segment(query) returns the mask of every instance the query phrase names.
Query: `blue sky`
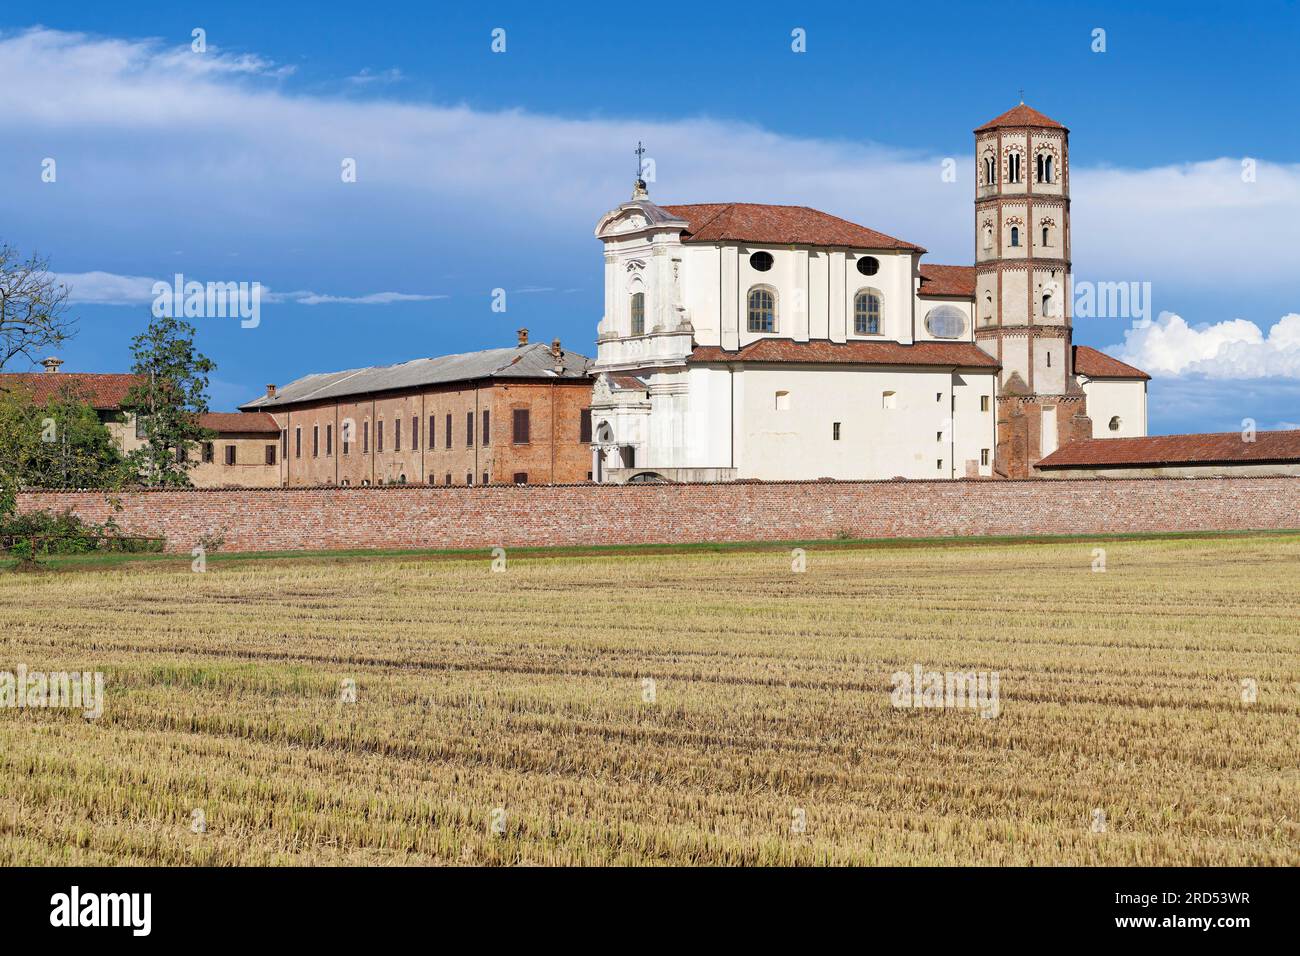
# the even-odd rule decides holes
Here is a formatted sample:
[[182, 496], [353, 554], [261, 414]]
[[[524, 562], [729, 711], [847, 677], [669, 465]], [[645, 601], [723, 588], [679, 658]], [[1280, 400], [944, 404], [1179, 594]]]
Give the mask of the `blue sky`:
[[[1300, 316], [1300, 245], [1300, 125], [1295, 124], [1300, 13], [1293, 3], [1253, 4], [997, 4], [963, 4], [826, 6], [810, 13], [790, 4], [532, 5], [340, 4], [334, 13], [318, 4], [55, 4], [0, 12], [0, 106], [9, 118], [6, 150], [0, 156], [0, 239], [50, 255], [54, 269], [77, 280], [79, 335], [63, 350], [67, 370], [117, 370], [129, 365], [128, 341], [149, 319], [138, 282], [148, 277], [260, 282], [274, 293], [256, 330], [229, 320], [198, 320], [201, 347], [218, 363], [212, 406], [224, 409], [304, 373], [512, 343], [517, 326], [590, 355], [601, 306], [601, 255], [591, 229], [601, 213], [627, 196], [640, 138], [657, 166], [651, 196], [665, 202], [740, 200], [810, 204], [928, 247], [928, 262], [971, 262], [971, 128], [1024, 99], [1071, 128], [1075, 279], [1151, 282], [1155, 312], [1177, 313], [1140, 330], [1119, 319], [1079, 319], [1075, 341], [1113, 350], [1153, 371], [1151, 431], [1236, 429], [1247, 416], [1264, 428], [1300, 421]], [[958, 183], [942, 183], [937, 171], [944, 157], [958, 159]], [[508, 312], [490, 311], [491, 289], [508, 290]], [[341, 158], [357, 160], [357, 183], [341, 183]], [[807, 53], [792, 53], [790, 31], [807, 30]], [[41, 182], [41, 159], [57, 160], [57, 182]], [[506, 29], [506, 53], [491, 53], [491, 30]], [[206, 30], [207, 52], [190, 50], [193, 28]], [[1093, 52], [1093, 29], [1105, 29], [1106, 52]], [[1255, 161], [1254, 181], [1241, 181], [1244, 158]]]

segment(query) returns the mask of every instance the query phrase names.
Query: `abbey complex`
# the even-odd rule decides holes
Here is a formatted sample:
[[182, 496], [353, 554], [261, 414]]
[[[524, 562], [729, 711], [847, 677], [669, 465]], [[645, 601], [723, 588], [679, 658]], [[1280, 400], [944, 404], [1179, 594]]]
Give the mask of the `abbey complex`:
[[[1147, 437], [1147, 374], [1097, 350], [1072, 343], [1069, 132], [1063, 125], [1022, 103], [975, 129], [974, 265], [931, 264], [921, 246], [807, 207], [742, 203], [658, 204], [638, 178], [631, 197], [601, 217], [594, 232], [604, 247], [604, 313], [596, 329], [595, 360], [552, 343], [529, 343], [524, 329], [515, 346], [307, 376], [205, 421], [218, 437], [203, 445], [193, 479], [198, 486], [260, 486], [772, 480], [1002, 478], [1300, 473], [1300, 431]], [[101, 415], [115, 416], [111, 395], [124, 393], [130, 376], [58, 374], [58, 360], [49, 363], [59, 380], [85, 379], [100, 397]], [[126, 444], [130, 423], [117, 423]]]

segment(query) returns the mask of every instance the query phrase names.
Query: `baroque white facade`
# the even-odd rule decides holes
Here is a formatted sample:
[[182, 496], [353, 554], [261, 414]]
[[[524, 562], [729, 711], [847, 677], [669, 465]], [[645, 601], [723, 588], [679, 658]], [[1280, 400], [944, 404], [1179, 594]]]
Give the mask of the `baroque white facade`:
[[[1067, 302], [1050, 300], [1057, 286], [1068, 288], [1068, 189], [1065, 129], [1022, 105], [977, 131], [976, 266], [923, 265], [924, 248], [806, 207], [743, 204], [656, 205], [639, 179], [631, 199], [603, 215], [595, 230], [604, 247], [604, 314], [599, 324], [593, 402], [593, 476], [597, 481], [860, 478], [958, 478], [1009, 474], [1016, 447], [1036, 461], [1085, 426], [1091, 436], [1145, 434], [1145, 376], [1097, 352], [1108, 375], [1076, 376]], [[1116, 408], [1122, 431], [1085, 420], [1087, 402]], [[1026, 216], [1045, 220], [1031, 240]], [[1017, 220], [1009, 226], [992, 227], [996, 217]]]

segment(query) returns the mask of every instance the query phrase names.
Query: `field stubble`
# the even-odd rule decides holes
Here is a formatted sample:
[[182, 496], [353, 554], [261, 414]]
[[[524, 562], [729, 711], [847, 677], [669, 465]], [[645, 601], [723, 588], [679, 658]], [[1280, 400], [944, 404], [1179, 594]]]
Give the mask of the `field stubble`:
[[[1289, 864], [1300, 864], [1300, 537], [1108, 543], [1106, 573], [1093, 573], [1090, 543], [809, 551], [806, 573], [792, 573], [789, 552], [533, 558], [493, 574], [489, 559], [215, 562], [201, 575], [184, 563], [0, 577], [0, 669], [104, 671], [105, 715], [90, 722], [74, 711], [0, 709], [0, 864], [70, 864]], [[890, 703], [891, 673], [925, 670], [1000, 673], [1000, 716], [985, 720], [971, 709], [895, 709]], [[1242, 702], [1242, 680], [1257, 681], [1256, 702]], [[342, 700], [343, 681], [356, 681], [356, 702]]]

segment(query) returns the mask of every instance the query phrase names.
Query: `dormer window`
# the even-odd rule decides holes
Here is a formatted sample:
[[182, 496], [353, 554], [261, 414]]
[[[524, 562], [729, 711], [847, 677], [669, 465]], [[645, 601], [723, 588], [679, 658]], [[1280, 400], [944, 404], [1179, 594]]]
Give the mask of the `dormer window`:
[[645, 297], [643, 292], [636, 292], [631, 297], [631, 335], [644, 335], [645, 327]]
[[774, 264], [774, 257], [768, 252], [764, 251], [760, 251], [752, 254], [749, 259], [750, 265], [755, 271], [764, 272], [771, 270]]

